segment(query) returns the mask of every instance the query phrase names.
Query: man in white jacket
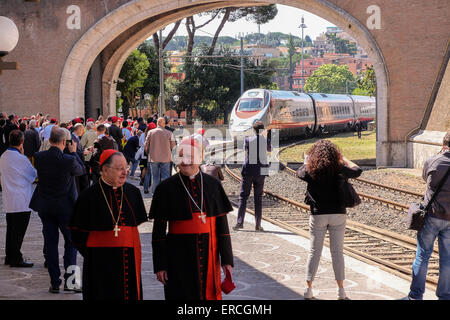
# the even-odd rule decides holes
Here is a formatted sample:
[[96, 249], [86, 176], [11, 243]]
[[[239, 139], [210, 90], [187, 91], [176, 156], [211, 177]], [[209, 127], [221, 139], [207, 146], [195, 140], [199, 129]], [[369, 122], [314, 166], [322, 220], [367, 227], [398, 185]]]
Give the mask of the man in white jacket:
[[33, 193], [32, 184], [37, 177], [37, 173], [24, 153], [23, 145], [24, 141], [24, 133], [18, 130], [13, 130], [9, 136], [9, 147], [0, 158], [0, 174], [1, 184], [3, 188], [3, 209], [6, 213], [7, 226], [5, 252], [6, 252], [5, 264], [14, 267], [32, 267], [33, 263], [29, 262], [22, 257], [21, 248], [25, 233], [29, 223], [31, 210], [28, 206]]

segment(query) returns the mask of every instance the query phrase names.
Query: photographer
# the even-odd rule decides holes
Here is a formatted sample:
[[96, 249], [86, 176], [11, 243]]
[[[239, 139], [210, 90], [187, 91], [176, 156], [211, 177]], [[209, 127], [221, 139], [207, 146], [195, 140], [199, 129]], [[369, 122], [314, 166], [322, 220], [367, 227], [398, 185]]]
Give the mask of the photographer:
[[[33, 195], [29, 206], [32, 210], [37, 211], [43, 225], [44, 243], [46, 255], [46, 260], [51, 281], [50, 292], [54, 293], [58, 293], [61, 282], [60, 275], [58, 245], [59, 229], [63, 235], [65, 243], [64, 262], [64, 267], [66, 271], [69, 266], [76, 265], [76, 260], [77, 250], [72, 246], [70, 232], [67, 228], [78, 193], [76, 188], [75, 177], [85, 174], [84, 164], [76, 152], [77, 148], [77, 143], [66, 143], [67, 134], [71, 134], [67, 129], [55, 127], [51, 131], [49, 140], [50, 146], [49, 150], [38, 152], [34, 155], [35, 159], [35, 166], [38, 176], [38, 183]], [[63, 150], [67, 147], [70, 154], [64, 154]], [[65, 281], [71, 275], [66, 273], [64, 277]], [[69, 290], [66, 286], [64, 290]]]
[[427, 188], [424, 200], [426, 204], [436, 190], [438, 185], [443, 182], [441, 189], [431, 204], [431, 208], [427, 213], [424, 226], [417, 234], [417, 251], [415, 260], [412, 266], [413, 275], [408, 300], [422, 300], [425, 289], [425, 285], [429, 259], [433, 251], [434, 243], [436, 238], [438, 239], [439, 251], [439, 278], [436, 293], [437, 297], [441, 300], [450, 300], [450, 176], [446, 176], [448, 170], [450, 170], [450, 130], [444, 137], [441, 151], [436, 155], [428, 159], [424, 164], [422, 175], [427, 184]]

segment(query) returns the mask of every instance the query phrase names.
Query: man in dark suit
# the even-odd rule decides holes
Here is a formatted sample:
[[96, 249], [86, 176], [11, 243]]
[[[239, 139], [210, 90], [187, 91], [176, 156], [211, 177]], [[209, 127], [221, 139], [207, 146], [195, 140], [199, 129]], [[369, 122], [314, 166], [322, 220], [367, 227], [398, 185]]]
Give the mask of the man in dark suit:
[[115, 145], [115, 140], [106, 134], [108, 130], [105, 125], [101, 124], [97, 127], [97, 132], [98, 138], [94, 141], [93, 146], [91, 149], [92, 155], [90, 160], [90, 164], [92, 172], [92, 178], [95, 183], [100, 177], [100, 167], [99, 160], [100, 162], [100, 157], [103, 151], [109, 149], [113, 149], [118, 150], [117, 142]]
[[18, 129], [18, 125], [15, 122], [15, 115], [13, 114], [11, 114], [6, 121], [5, 128], [4, 126], [3, 132], [5, 145], [8, 146], [9, 144], [9, 135], [11, 131], [16, 130]]
[[[38, 213], [43, 225], [44, 243], [46, 255], [46, 260], [51, 281], [51, 286], [49, 291], [53, 293], [58, 293], [61, 282], [60, 275], [58, 245], [59, 235], [58, 228], [63, 235], [65, 243], [64, 262], [65, 273], [63, 278], [66, 280], [71, 274], [67, 274], [67, 268], [76, 264], [76, 258], [77, 252], [74, 246], [72, 245], [70, 232], [67, 227], [72, 214], [72, 209], [77, 199], [78, 195], [76, 186], [75, 177], [85, 174], [84, 166], [82, 161], [76, 153], [77, 147], [77, 143], [67, 144], [69, 154], [64, 154], [63, 151], [66, 147], [66, 139], [70, 132], [66, 129], [57, 127], [52, 129], [49, 140], [51, 146], [49, 150], [35, 153], [35, 167], [37, 171], [38, 179], [38, 184], [33, 194], [29, 207]], [[67, 291], [74, 291], [68, 288], [65, 281], [64, 288]]]
[[113, 116], [111, 119], [112, 124], [111, 125], [109, 128], [109, 133], [112, 138], [117, 142], [118, 146], [120, 152], [123, 152], [122, 141], [123, 137], [122, 132], [118, 125], [120, 120], [117, 116]]
[[239, 200], [239, 205], [237, 223], [233, 229], [235, 230], [242, 229], [246, 210], [247, 201], [250, 194], [252, 185], [254, 189], [255, 221], [256, 222], [255, 231], [264, 231], [261, 226], [262, 208], [262, 198], [265, 176], [268, 175], [268, 167], [267, 152], [269, 149], [266, 138], [261, 134], [265, 128], [261, 121], [256, 121], [253, 126], [256, 135], [252, 137], [246, 137], [244, 143], [246, 156], [244, 164], [241, 172], [242, 176]]
[[23, 147], [24, 149], [24, 154], [31, 160], [34, 154], [34, 153], [38, 152], [40, 147], [41, 143], [39, 136], [39, 134], [36, 130], [36, 122], [37, 121], [34, 120], [30, 121], [30, 127], [24, 133], [25, 139]]

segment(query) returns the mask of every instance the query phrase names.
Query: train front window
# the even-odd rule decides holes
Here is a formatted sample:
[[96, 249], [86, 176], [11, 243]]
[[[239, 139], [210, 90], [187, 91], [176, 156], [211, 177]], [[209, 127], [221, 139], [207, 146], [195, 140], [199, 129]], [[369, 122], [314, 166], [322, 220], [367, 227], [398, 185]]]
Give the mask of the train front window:
[[250, 99], [241, 99], [239, 103], [238, 110], [239, 111], [257, 111], [263, 108], [263, 99], [257, 98], [252, 98]]

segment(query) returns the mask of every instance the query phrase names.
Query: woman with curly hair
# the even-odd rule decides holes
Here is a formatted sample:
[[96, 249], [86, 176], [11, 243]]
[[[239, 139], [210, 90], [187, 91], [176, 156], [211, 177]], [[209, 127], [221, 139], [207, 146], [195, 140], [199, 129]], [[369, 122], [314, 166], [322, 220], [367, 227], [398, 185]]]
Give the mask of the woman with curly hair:
[[307, 188], [305, 202], [310, 205], [311, 213], [309, 222], [310, 234], [310, 249], [307, 264], [307, 287], [304, 294], [304, 299], [309, 299], [313, 298], [312, 283], [318, 268], [323, 246], [324, 239], [327, 231], [329, 231], [330, 245], [330, 249], [335, 277], [338, 287], [338, 299], [343, 300], [347, 298], [343, 285], [345, 277], [343, 248], [346, 220], [346, 208], [340, 202], [338, 196], [338, 175], [341, 174], [348, 178], [355, 178], [361, 175], [362, 171], [357, 165], [344, 157], [339, 150], [338, 147], [328, 140], [319, 140], [309, 149], [305, 157], [304, 164], [297, 170], [297, 176], [301, 179], [307, 182]]

